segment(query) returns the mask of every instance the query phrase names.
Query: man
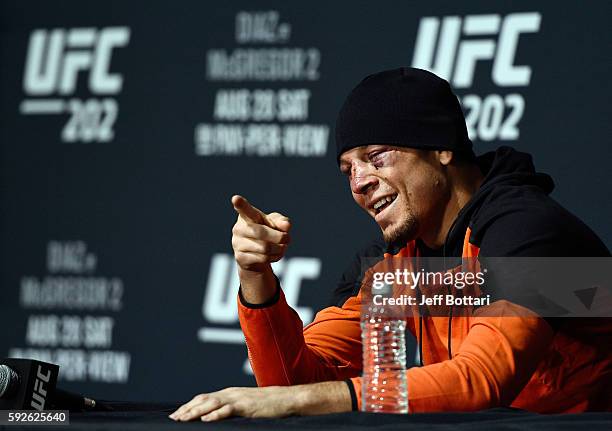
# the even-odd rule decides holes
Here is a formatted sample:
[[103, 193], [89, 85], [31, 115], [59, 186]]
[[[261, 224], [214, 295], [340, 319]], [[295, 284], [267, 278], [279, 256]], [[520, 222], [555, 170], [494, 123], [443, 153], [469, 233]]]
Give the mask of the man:
[[[229, 388], [215, 393], [198, 395], [170, 416], [176, 420], [216, 420], [233, 415], [265, 417], [350, 411], [361, 405], [361, 367], [360, 306], [362, 298], [362, 258], [389, 256], [458, 257], [609, 256], [609, 251], [589, 228], [547, 196], [553, 188], [552, 178], [534, 171], [530, 156], [505, 147], [477, 158], [473, 154], [461, 109], [447, 82], [428, 72], [408, 67], [367, 76], [349, 95], [340, 112], [336, 127], [339, 168], [348, 178], [353, 198], [380, 226], [385, 242], [377, 241], [358, 255], [340, 281], [333, 304], [318, 313], [313, 323], [304, 328], [297, 314], [288, 305], [269, 263], [282, 259], [290, 241], [291, 220], [278, 213], [264, 214], [238, 195], [231, 199], [239, 217], [233, 229], [232, 243], [240, 273], [239, 314], [258, 388]], [[538, 412], [564, 412], [611, 409], [607, 392], [612, 374], [610, 327], [591, 321], [566, 322], [543, 318], [522, 305], [497, 294], [491, 304], [474, 310], [469, 316], [408, 317], [408, 326], [418, 340], [422, 365], [407, 370], [410, 412], [471, 411], [500, 406], [511, 406]]]

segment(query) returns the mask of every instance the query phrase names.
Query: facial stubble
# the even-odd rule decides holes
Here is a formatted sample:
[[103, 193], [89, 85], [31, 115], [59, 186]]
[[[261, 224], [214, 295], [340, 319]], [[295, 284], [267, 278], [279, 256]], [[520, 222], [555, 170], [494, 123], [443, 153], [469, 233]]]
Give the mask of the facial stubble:
[[397, 226], [392, 227], [390, 231], [383, 231], [383, 238], [387, 244], [396, 244], [402, 246], [406, 245], [410, 241], [415, 239], [418, 231], [419, 224], [417, 219], [412, 212], [407, 206], [405, 209], [405, 216]]

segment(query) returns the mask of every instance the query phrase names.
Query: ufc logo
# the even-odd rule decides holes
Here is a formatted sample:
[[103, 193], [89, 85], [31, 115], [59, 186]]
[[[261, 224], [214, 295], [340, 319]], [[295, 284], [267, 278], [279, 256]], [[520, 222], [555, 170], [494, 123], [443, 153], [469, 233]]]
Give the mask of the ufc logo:
[[51, 369], [45, 374], [42, 373], [42, 368], [39, 364], [38, 368], [36, 378], [34, 385], [34, 390], [31, 403], [31, 407], [37, 410], [42, 411], [44, 408], [47, 395], [47, 391], [44, 386], [44, 384], [49, 382], [51, 375]]
[[[219, 253], [212, 256], [206, 291], [202, 307], [202, 315], [208, 322], [218, 324], [232, 324], [238, 322], [236, 299], [240, 282], [238, 276], [237, 265], [232, 255]], [[275, 274], [279, 277], [288, 304], [295, 308], [304, 323], [311, 321], [313, 314], [312, 308], [307, 307], [296, 307], [298, 301], [302, 280], [319, 278], [321, 268], [321, 262], [319, 258], [297, 257], [291, 257], [272, 264]]]
[[[467, 88], [472, 85], [477, 61], [493, 60], [492, 79], [495, 84], [502, 87], [513, 86], [528, 86], [531, 78], [531, 68], [526, 65], [515, 65], [514, 61], [519, 40], [521, 34], [539, 32], [542, 14], [535, 12], [526, 13], [513, 13], [503, 17], [497, 14], [469, 15], [463, 19], [458, 16], [446, 16], [441, 19], [436, 17], [425, 17], [420, 20], [412, 63], [413, 67], [429, 70], [447, 80], [456, 88]], [[470, 36], [470, 39], [461, 40], [462, 36]]]
[[109, 71], [113, 49], [127, 45], [130, 38], [130, 29], [126, 27], [107, 27], [100, 30], [92, 28], [54, 29], [50, 31], [43, 29], [38, 29], [32, 32], [29, 43], [25, 66], [23, 86], [26, 94], [39, 96], [57, 93], [61, 95], [68, 95], [75, 92], [79, 72], [89, 71], [88, 87], [93, 94], [113, 94], [121, 92], [123, 77], [119, 74], [111, 74]]
[[[206, 289], [202, 306], [202, 315], [205, 320], [212, 325], [201, 327], [198, 332], [198, 340], [204, 343], [215, 343], [244, 345], [244, 335], [240, 329], [227, 326], [238, 323], [237, 306], [237, 295], [240, 283], [236, 262], [233, 255], [229, 254], [217, 253], [212, 256]], [[288, 304], [293, 307], [304, 324], [311, 322], [313, 317], [313, 310], [309, 307], [298, 307], [297, 304], [301, 287], [302, 281], [307, 279], [314, 280], [320, 276], [321, 268], [321, 262], [319, 258], [305, 257], [291, 257], [272, 264], [272, 268], [280, 280]], [[247, 374], [253, 374], [248, 357], [243, 364], [243, 372]]]

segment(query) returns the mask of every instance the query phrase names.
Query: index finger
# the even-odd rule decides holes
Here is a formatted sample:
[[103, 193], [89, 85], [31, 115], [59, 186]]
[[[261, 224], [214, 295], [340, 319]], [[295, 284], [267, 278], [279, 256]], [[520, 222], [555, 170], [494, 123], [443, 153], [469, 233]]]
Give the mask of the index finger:
[[250, 204], [247, 199], [239, 195], [234, 195], [231, 199], [232, 204], [234, 208], [239, 214], [243, 218], [254, 223], [268, 225], [266, 218], [264, 213], [255, 207]]

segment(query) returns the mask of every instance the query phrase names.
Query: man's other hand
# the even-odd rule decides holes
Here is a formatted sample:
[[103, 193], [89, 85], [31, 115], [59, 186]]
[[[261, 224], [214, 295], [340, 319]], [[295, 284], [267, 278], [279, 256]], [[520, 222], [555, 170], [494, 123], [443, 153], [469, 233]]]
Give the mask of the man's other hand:
[[183, 405], [168, 417], [176, 421], [189, 421], [198, 419], [206, 422], [219, 420], [232, 416], [238, 416], [258, 418], [275, 418], [293, 415], [310, 415], [351, 411], [351, 401], [347, 385], [343, 382], [336, 381], [294, 386], [274, 386], [258, 388], [246, 387], [233, 387], [210, 393], [197, 395], [190, 401]]

